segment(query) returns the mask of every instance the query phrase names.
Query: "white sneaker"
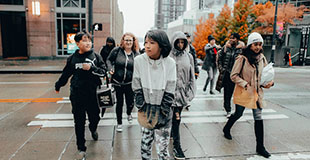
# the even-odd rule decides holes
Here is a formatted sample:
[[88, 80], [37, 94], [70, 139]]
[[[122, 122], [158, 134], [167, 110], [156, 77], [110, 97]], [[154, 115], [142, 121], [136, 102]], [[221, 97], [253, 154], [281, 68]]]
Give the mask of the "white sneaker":
[[132, 124], [133, 120], [133, 119], [132, 115], [128, 115], [127, 119], [129, 124]]
[[122, 125], [117, 125], [116, 130], [118, 132], [122, 132]]
[[228, 119], [231, 115], [231, 112], [227, 112], [226, 116]]
[[78, 155], [77, 156], [77, 160], [82, 160], [86, 158], [86, 152], [84, 151], [79, 151]]

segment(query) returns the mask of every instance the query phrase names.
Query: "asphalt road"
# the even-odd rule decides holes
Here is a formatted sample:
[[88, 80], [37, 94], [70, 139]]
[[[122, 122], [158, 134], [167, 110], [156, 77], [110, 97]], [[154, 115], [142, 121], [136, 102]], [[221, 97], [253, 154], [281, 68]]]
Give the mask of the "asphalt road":
[[[76, 156], [75, 137], [70, 103], [68, 99], [69, 93], [69, 85], [61, 89], [60, 95], [54, 93], [54, 83], [58, 78], [60, 74], [0, 74], [0, 159], [35, 160], [51, 159], [62, 160], [73, 160]], [[265, 148], [272, 153], [271, 159], [281, 160], [310, 159], [310, 108], [310, 68], [276, 68], [275, 87], [265, 91], [265, 98], [267, 105], [262, 116], [265, 120]], [[232, 129], [233, 141], [223, 139], [222, 128], [226, 120], [222, 105], [224, 96], [216, 91], [216, 95], [209, 95], [209, 89], [204, 93], [202, 89], [206, 76], [206, 72], [202, 71], [197, 82], [197, 95], [193, 101], [189, 111], [184, 111], [182, 118], [181, 133], [181, 143], [187, 159], [237, 160], [258, 160], [263, 158], [255, 154], [255, 141], [253, 120], [251, 110], [246, 110], [242, 119], [236, 123]], [[87, 159], [97, 160], [102, 159], [107, 160], [140, 159], [140, 129], [136, 117], [136, 109], [134, 109], [134, 123], [129, 125], [124, 114], [123, 127], [123, 132], [119, 133], [114, 130], [116, 122], [114, 108], [110, 108], [100, 122], [98, 130], [99, 134], [99, 141], [93, 142], [87, 127], [86, 131]], [[153, 158], [157, 159], [155, 148], [153, 146]], [[173, 152], [170, 145], [170, 152]]]

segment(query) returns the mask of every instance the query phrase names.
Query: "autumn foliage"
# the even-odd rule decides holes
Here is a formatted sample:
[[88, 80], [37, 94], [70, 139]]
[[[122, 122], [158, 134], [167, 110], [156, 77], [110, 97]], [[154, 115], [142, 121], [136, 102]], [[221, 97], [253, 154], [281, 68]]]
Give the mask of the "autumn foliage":
[[220, 13], [218, 17], [217, 18], [216, 22], [217, 24], [215, 28], [215, 33], [212, 35], [216, 38], [215, 39], [217, 43], [218, 41], [219, 45], [223, 46], [228, 39], [229, 41], [229, 34], [231, 23], [232, 18], [231, 15], [231, 9], [225, 4]]
[[[248, 34], [254, 31], [258, 32], [262, 34], [271, 34], [273, 30], [275, 7], [269, 0], [264, 4], [253, 5], [253, 0], [238, 0], [234, 5], [233, 12], [226, 4], [222, 9], [219, 15], [215, 20], [213, 14], [210, 14], [207, 20], [200, 19], [198, 24], [196, 26], [196, 32], [194, 32], [194, 40], [193, 44], [195, 48], [197, 53], [197, 57], [202, 59], [205, 55], [204, 46], [208, 43], [207, 36], [212, 35], [216, 38], [216, 43], [223, 46], [228, 39], [231, 33], [235, 32], [239, 33], [241, 41], [247, 42]], [[283, 23], [284, 31], [288, 24], [294, 24], [294, 20], [301, 19], [305, 11], [310, 11], [304, 6], [296, 7], [292, 4], [288, 3], [287, 4], [283, 3], [284, 4], [279, 4], [278, 8], [277, 21]], [[230, 14], [233, 13], [233, 16]]]
[[239, 33], [240, 37], [240, 39], [244, 41], [245, 42], [247, 41], [248, 33], [249, 33], [248, 28], [249, 24], [248, 19], [247, 19], [250, 14], [252, 11], [253, 1], [251, 0], [239, 0], [235, 3], [233, 13], [232, 28], [232, 32], [234, 32]]
[[[295, 24], [294, 21], [296, 19], [300, 19], [301, 21], [301, 18], [304, 12], [304, 11], [308, 10], [305, 7], [305, 6], [296, 7], [292, 4], [288, 3], [286, 4], [281, 4], [278, 6], [277, 19], [278, 22], [282, 22], [284, 23], [284, 27], [288, 25], [286, 24]], [[256, 22], [259, 22], [260, 26], [259, 26], [253, 30], [264, 34], [270, 34], [273, 32], [273, 28], [275, 11], [275, 5], [274, 7], [271, 3], [272, 6], [265, 7], [261, 12], [258, 12], [258, 15], [256, 19]]]
[[202, 17], [199, 21], [199, 24], [196, 25], [196, 32], [194, 32], [194, 39], [193, 46], [194, 46], [196, 50], [196, 54], [198, 58], [203, 59], [205, 56], [204, 46], [208, 43], [208, 39], [207, 38], [208, 36], [213, 34], [215, 29], [216, 24], [216, 20], [214, 18], [214, 14], [210, 13], [212, 14], [209, 14], [209, 18], [207, 20], [203, 20]]

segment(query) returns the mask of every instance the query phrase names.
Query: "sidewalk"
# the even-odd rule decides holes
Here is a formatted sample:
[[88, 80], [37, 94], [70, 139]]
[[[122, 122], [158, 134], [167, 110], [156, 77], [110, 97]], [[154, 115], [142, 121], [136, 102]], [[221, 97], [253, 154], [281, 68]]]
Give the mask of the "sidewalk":
[[0, 73], [7, 73], [5, 74], [12, 73], [61, 73], [66, 63], [66, 59], [57, 59], [55, 60], [0, 60]]

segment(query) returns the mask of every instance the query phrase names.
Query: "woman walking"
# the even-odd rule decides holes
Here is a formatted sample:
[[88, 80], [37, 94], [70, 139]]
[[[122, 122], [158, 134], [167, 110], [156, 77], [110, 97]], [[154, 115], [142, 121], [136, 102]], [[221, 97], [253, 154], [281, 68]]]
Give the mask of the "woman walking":
[[112, 75], [112, 80], [111, 80], [116, 92], [116, 100], [117, 98], [116, 106], [117, 126], [116, 130], [119, 132], [122, 132], [122, 119], [124, 95], [125, 95], [125, 99], [127, 108], [127, 119], [129, 123], [132, 123], [132, 117], [131, 113], [133, 108], [133, 101], [134, 95], [131, 87], [134, 61], [134, 57], [138, 55], [137, 49], [135, 44], [136, 38], [132, 33], [126, 33], [122, 36], [121, 43], [120, 41], [121, 46], [113, 49], [107, 59], [108, 72]]
[[[234, 101], [236, 105], [235, 113], [230, 116], [228, 121], [223, 129], [224, 137], [230, 140], [232, 139], [230, 132], [230, 130], [234, 123], [241, 117], [243, 113], [245, 108], [252, 108], [253, 116], [255, 121], [254, 125], [256, 140], [256, 152], [260, 155], [266, 158], [270, 157], [270, 154], [266, 150], [264, 146], [264, 132], [262, 115], [262, 108], [264, 107], [263, 98], [263, 88], [270, 88], [275, 83], [272, 81], [267, 84], [268, 85], [262, 86], [260, 85], [261, 75], [263, 68], [268, 64], [263, 52], [262, 48], [263, 44], [263, 39], [259, 33], [254, 32], [249, 35], [248, 40], [247, 47], [242, 54], [237, 57], [235, 63], [231, 72], [231, 79], [236, 85], [234, 93]], [[243, 97], [243, 101], [246, 99], [251, 99], [244, 105], [240, 105], [241, 102], [238, 102], [236, 99], [241, 97], [241, 92], [236, 92], [238, 91], [237, 87], [241, 87], [245, 93], [247, 93], [246, 97]]]
[[181, 147], [180, 136], [180, 132], [181, 114], [184, 107], [188, 106], [190, 101], [194, 98], [195, 92], [195, 80], [194, 63], [193, 58], [191, 54], [185, 50], [188, 44], [185, 34], [182, 32], [178, 31], [174, 33], [171, 42], [173, 48], [169, 56], [173, 58], [177, 65], [177, 80], [174, 103], [172, 104], [173, 108], [172, 129], [171, 129], [173, 140], [173, 144], [174, 148], [173, 150], [175, 159], [185, 159], [185, 156]]
[[216, 61], [217, 50], [218, 46], [214, 43], [216, 42], [214, 37], [211, 35], [209, 35], [208, 38], [208, 44], [206, 44], [205, 49], [206, 55], [203, 64], [202, 69], [208, 72], [208, 77], [206, 80], [205, 84], [203, 88], [204, 93], [205, 92], [210, 81], [211, 84], [210, 87], [210, 94], [215, 94], [213, 91], [215, 79], [215, 76], [217, 72], [217, 68]]
[[171, 46], [168, 38], [165, 32], [160, 30], [151, 30], [146, 33], [144, 45], [146, 53], [140, 55], [135, 58], [133, 80], [132, 87], [135, 94], [135, 105], [138, 109], [138, 121], [142, 128], [141, 147], [141, 156], [143, 160], [151, 160], [152, 144], [153, 140], [155, 140], [155, 144], [159, 160], [165, 160], [170, 158], [168, 150], [169, 139], [171, 127], [171, 116], [172, 118], [171, 107], [174, 99], [174, 95], [176, 84], [176, 65], [174, 60], [168, 56], [171, 49]]

